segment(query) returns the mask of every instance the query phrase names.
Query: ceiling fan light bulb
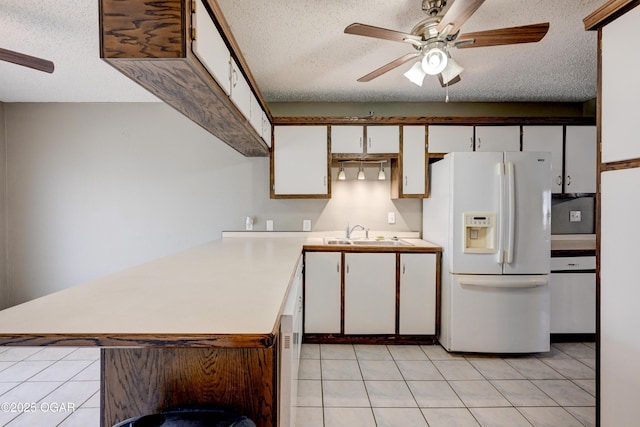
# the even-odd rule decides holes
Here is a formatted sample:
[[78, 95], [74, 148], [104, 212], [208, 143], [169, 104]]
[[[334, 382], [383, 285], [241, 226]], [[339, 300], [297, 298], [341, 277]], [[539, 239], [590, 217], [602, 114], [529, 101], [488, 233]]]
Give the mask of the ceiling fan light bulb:
[[404, 73], [404, 76], [413, 83], [419, 86], [422, 86], [424, 79], [426, 75], [423, 69], [421, 62], [417, 61], [408, 71]]
[[423, 71], [427, 74], [432, 75], [436, 75], [442, 72], [446, 68], [448, 61], [447, 55], [442, 49], [438, 48], [430, 48], [424, 56], [421, 63]]
[[447, 84], [456, 77], [461, 74], [464, 69], [456, 62], [452, 58], [448, 58], [448, 63], [444, 70], [441, 73], [442, 80], [443, 84]]

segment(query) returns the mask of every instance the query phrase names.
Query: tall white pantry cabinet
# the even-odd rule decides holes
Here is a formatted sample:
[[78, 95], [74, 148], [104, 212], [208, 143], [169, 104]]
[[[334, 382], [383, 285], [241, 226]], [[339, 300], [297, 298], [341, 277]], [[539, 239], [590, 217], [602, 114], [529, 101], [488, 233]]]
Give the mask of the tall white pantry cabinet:
[[640, 357], [640, 336], [636, 327], [640, 322], [638, 274], [638, 243], [640, 239], [640, 228], [637, 224], [640, 206], [640, 137], [637, 131], [638, 113], [637, 103], [640, 98], [640, 85], [629, 80], [629, 72], [640, 69], [640, 50], [630, 47], [629, 42], [640, 39], [640, 1], [611, 0], [585, 19], [585, 27], [590, 30], [598, 29], [600, 61], [599, 113], [601, 155], [600, 168], [600, 241], [598, 257], [599, 265], [600, 314], [599, 333], [599, 423], [602, 427], [637, 425], [640, 415], [637, 393], [640, 388], [640, 374], [636, 364]]

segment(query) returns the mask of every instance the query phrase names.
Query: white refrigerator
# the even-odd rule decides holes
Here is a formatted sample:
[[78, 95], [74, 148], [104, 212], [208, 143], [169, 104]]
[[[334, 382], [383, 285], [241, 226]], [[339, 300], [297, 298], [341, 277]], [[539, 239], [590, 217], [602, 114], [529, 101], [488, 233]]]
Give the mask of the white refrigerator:
[[550, 153], [524, 152], [454, 152], [430, 166], [430, 196], [423, 201], [423, 238], [443, 246], [442, 270], [440, 343], [449, 351], [489, 353], [524, 353], [549, 351], [550, 314], [549, 283], [550, 268], [551, 162]]

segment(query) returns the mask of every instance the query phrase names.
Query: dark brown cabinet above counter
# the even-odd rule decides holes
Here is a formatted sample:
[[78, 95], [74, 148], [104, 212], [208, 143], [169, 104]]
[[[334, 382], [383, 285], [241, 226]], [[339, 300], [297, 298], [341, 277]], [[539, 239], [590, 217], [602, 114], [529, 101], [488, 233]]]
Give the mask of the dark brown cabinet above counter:
[[[109, 64], [245, 156], [268, 157], [271, 138], [270, 119], [259, 91], [215, 1], [169, 0], [142, 1], [100, 0], [100, 56]], [[229, 90], [222, 88], [225, 84], [216, 79], [209, 70], [216, 68], [205, 64], [207, 56], [195, 53], [197, 36], [200, 29], [195, 26], [196, 21], [202, 22], [202, 32], [207, 31], [207, 36], [201, 44], [209, 43], [212, 35], [221, 38], [223, 47], [228, 47], [229, 57], [220, 60], [234, 63], [234, 68], [229, 74]], [[245, 99], [238, 100], [233, 91], [235, 87], [240, 87], [239, 81], [248, 90], [238, 91]], [[200, 52], [216, 46], [198, 46]]]

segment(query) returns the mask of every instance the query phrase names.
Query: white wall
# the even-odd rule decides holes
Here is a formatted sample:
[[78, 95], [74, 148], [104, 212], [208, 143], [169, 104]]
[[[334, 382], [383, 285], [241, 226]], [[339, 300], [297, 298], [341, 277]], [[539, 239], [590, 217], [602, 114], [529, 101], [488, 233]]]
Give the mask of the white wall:
[[[314, 230], [342, 230], [348, 221], [362, 223], [373, 229], [420, 230], [421, 206], [419, 200], [390, 201], [388, 181], [334, 182], [332, 200], [269, 200], [269, 158], [245, 158], [164, 104], [4, 104], [7, 163], [6, 173], [0, 173], [7, 183], [7, 284], [3, 296], [0, 289], [0, 307], [12, 305], [220, 237], [221, 230], [243, 230], [245, 216], [255, 216], [257, 230], [265, 230], [265, 219], [273, 219], [277, 230], [301, 230], [303, 219], [311, 219]], [[397, 225], [386, 226], [387, 211], [396, 211]], [[366, 171], [375, 175], [378, 169]]]
[[6, 194], [5, 190], [6, 164], [5, 124], [4, 103], [0, 102], [0, 309], [5, 305], [6, 279], [7, 279], [6, 268], [6, 213], [5, 206]]

